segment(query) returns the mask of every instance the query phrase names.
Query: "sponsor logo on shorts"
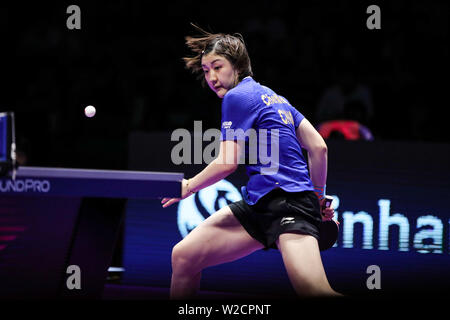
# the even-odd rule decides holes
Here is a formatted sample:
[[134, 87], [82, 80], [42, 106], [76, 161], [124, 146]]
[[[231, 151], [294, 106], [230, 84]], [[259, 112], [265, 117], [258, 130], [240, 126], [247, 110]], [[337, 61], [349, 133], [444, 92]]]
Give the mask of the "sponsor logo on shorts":
[[295, 218], [293, 217], [284, 217], [280, 222], [281, 227], [282, 225], [295, 223]]

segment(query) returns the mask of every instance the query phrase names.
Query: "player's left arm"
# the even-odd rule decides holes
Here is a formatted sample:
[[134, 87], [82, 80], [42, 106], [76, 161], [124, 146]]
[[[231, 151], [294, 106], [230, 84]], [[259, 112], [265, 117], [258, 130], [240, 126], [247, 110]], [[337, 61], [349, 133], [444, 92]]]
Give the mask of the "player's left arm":
[[327, 165], [328, 153], [327, 146], [324, 140], [308, 120], [304, 118], [296, 130], [296, 134], [301, 146], [307, 150], [308, 154], [308, 159], [310, 167], [310, 175], [314, 186], [325, 186], [327, 178]]
[[235, 171], [238, 167], [239, 159], [241, 155], [242, 149], [241, 145], [236, 141], [221, 141], [218, 157], [211, 162], [210, 164], [194, 177], [190, 179], [183, 179], [182, 184], [182, 189], [181, 198], [163, 198], [161, 204], [162, 202], [164, 208], [169, 206], [191, 195], [196, 192], [213, 184], [223, 179]]
[[[307, 119], [303, 119], [296, 130], [296, 134], [301, 146], [307, 150], [310, 174], [311, 180], [315, 188], [319, 187], [325, 188], [327, 177], [328, 149], [326, 143], [322, 137]], [[334, 214], [334, 210], [331, 208], [324, 208], [323, 205], [325, 199], [319, 197], [322, 213], [326, 221], [332, 218]]]

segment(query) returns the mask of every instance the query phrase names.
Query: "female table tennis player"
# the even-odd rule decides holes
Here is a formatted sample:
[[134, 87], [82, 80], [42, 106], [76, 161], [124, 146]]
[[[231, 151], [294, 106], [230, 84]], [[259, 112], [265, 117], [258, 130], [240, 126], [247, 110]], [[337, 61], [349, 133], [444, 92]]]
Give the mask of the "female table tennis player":
[[[196, 73], [200, 73], [200, 77], [222, 100], [222, 133], [218, 157], [196, 176], [183, 180], [181, 198], [162, 198], [163, 207], [167, 207], [226, 177], [237, 169], [239, 160], [243, 154], [248, 158], [249, 147], [238, 143], [246, 137], [227, 135], [227, 130], [266, 129], [270, 134], [278, 137], [277, 149], [278, 157], [275, 170], [263, 173], [264, 166], [259, 159], [254, 163], [245, 163], [249, 179], [247, 186], [242, 188], [244, 200], [238, 201], [220, 209], [201, 223], [173, 248], [172, 259], [171, 299], [183, 299], [195, 297], [200, 285], [201, 273], [204, 268], [236, 260], [250, 254], [256, 250], [272, 248], [280, 250], [287, 273], [298, 296], [330, 296], [341, 295], [331, 288], [326, 276], [318, 247], [319, 225], [322, 219], [331, 220], [335, 212], [330, 208], [322, 208], [321, 203], [324, 197], [327, 173], [327, 147], [323, 139], [307, 119], [283, 97], [254, 80], [250, 61], [242, 35], [217, 34], [209, 33], [199, 28], [201, 35], [194, 37], [186, 36], [186, 43], [195, 56], [183, 58], [187, 68]], [[308, 151], [309, 170], [302, 154], [302, 147]]]

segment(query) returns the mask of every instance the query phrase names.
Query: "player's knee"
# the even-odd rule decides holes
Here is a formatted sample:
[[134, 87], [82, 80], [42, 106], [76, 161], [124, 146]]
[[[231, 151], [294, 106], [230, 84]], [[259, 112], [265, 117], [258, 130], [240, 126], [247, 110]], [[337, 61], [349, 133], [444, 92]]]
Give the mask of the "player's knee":
[[172, 272], [176, 274], [195, 274], [202, 270], [199, 264], [199, 257], [195, 253], [196, 249], [181, 242], [173, 246], [171, 259], [172, 263]]
[[309, 296], [313, 297], [318, 296], [330, 296], [334, 294], [334, 290], [330, 287], [327, 281], [321, 281], [319, 280], [313, 281], [305, 280], [307, 281], [303, 281], [297, 293], [301, 296]]

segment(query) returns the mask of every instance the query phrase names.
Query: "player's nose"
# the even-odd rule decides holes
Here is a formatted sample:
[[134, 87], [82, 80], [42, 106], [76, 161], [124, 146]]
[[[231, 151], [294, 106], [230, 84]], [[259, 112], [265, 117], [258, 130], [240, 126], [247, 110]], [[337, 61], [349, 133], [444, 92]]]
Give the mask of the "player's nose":
[[210, 82], [214, 83], [217, 82], [217, 77], [216, 73], [212, 70], [210, 70], [209, 74], [209, 78]]

